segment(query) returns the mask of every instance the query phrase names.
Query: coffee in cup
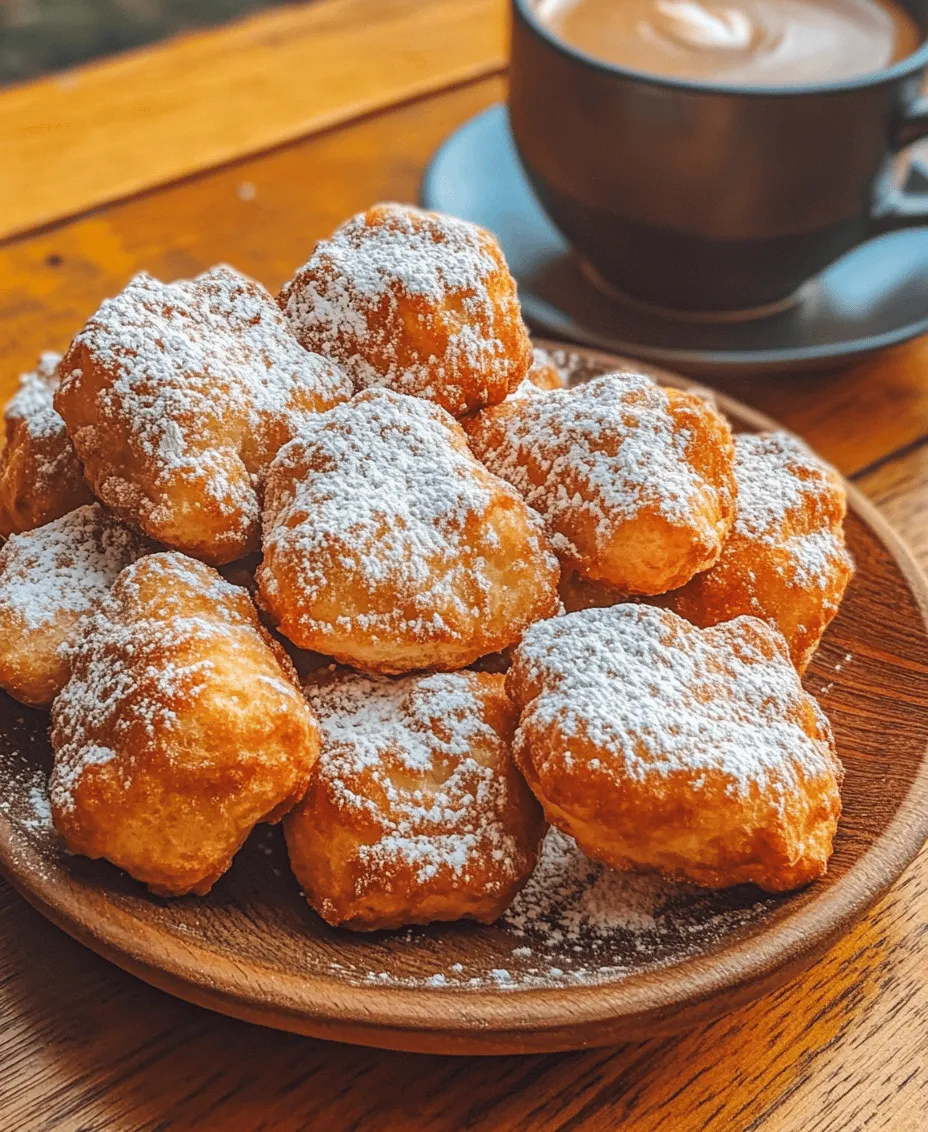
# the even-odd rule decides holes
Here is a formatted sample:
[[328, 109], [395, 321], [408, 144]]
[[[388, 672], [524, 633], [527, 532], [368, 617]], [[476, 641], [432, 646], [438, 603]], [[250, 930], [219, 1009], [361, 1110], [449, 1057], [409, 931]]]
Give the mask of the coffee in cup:
[[892, 173], [899, 148], [928, 133], [928, 101], [921, 94], [928, 58], [928, 0], [514, 0], [509, 105], [511, 129], [524, 167], [544, 209], [580, 255], [608, 285], [658, 307], [703, 313], [758, 311], [782, 304], [806, 281], [855, 245], [881, 232], [928, 221], [928, 197], [900, 193]]

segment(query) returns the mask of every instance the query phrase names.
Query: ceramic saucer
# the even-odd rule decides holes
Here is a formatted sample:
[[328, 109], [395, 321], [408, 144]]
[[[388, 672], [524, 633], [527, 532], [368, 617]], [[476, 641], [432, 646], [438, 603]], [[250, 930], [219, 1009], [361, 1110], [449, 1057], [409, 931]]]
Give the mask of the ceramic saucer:
[[[533, 327], [557, 338], [565, 338], [641, 358], [699, 376], [822, 370], [844, 364], [928, 332], [928, 225], [877, 238], [853, 250], [805, 285], [788, 308], [746, 321], [695, 321], [645, 306], [597, 282], [544, 213], [527, 182], [512, 141], [505, 107], [497, 104], [469, 121], [448, 138], [431, 162], [422, 183], [422, 205], [473, 221], [496, 233], [519, 284], [524, 313]], [[924, 165], [912, 163], [908, 187], [917, 191], [928, 188]]]

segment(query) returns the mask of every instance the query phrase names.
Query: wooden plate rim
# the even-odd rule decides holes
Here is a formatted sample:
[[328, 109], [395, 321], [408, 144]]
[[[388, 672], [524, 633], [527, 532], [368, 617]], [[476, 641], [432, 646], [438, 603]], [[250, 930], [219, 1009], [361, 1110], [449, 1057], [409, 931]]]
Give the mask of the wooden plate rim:
[[[751, 997], [751, 988], [777, 985], [777, 972], [792, 972], [819, 955], [892, 885], [928, 838], [928, 746], [907, 794], [889, 825], [867, 853], [821, 895], [757, 935], [706, 956], [697, 956], [665, 968], [642, 972], [615, 982], [580, 986], [499, 990], [354, 986], [317, 975], [287, 975], [269, 967], [264, 981], [261, 966], [242, 964], [199, 947], [194, 939], [172, 937], [170, 950], [138, 928], [136, 918], [116, 905], [109, 906], [106, 918], [83, 915], [77, 884], [43, 878], [38, 850], [13, 842], [11, 820], [0, 819], [0, 870], [24, 898], [61, 929], [108, 960], [164, 990], [233, 1016], [295, 1031], [388, 1045], [400, 1030], [438, 1037], [472, 1029], [477, 1044], [536, 1031], [586, 1033], [584, 1044], [594, 1042], [597, 1029], [607, 1027], [614, 1033], [623, 1020], [694, 1007], [723, 992]], [[904, 542], [863, 494], [848, 483], [849, 506], [874, 533], [904, 575], [928, 631], [928, 583]], [[665, 370], [601, 351], [541, 340], [538, 345], [565, 350], [596, 365], [647, 371], [665, 383], [684, 388], [708, 388]], [[783, 427], [761, 413], [725, 395], [709, 390], [723, 412], [759, 430]], [[582, 1043], [572, 1040], [561, 1047], [555, 1039], [545, 1048], [571, 1048]]]

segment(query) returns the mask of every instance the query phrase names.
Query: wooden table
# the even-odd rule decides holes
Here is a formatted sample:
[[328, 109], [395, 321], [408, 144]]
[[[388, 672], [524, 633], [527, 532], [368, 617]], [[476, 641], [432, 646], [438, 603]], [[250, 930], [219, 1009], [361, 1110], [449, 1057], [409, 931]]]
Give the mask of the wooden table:
[[[698, 1032], [620, 1049], [483, 1060], [392, 1054], [315, 1042], [227, 1020], [171, 999], [111, 967], [54, 929], [0, 882], [0, 1127], [5, 1132], [132, 1132], [137, 1129], [276, 1130], [603, 1130], [818, 1132], [911, 1132], [928, 1127], [928, 852], [924, 852], [884, 901], [820, 963], [787, 988]], [[62, 348], [98, 303], [142, 267], [170, 279], [227, 259], [275, 289], [338, 220], [378, 199], [414, 200], [425, 162], [448, 131], [504, 94], [505, 12], [503, 0], [322, 0], [308, 8], [283, 9], [247, 22], [0, 94], [0, 395], [7, 396], [16, 375], [44, 348]], [[856, 368], [824, 376], [729, 384], [728, 390], [796, 429], [878, 502], [928, 564], [928, 341], [922, 340]]]

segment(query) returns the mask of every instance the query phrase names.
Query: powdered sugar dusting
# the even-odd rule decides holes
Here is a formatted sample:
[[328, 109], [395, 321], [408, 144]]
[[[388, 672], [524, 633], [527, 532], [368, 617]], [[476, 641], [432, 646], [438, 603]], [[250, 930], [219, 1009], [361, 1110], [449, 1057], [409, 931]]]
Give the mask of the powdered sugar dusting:
[[[519, 397], [519, 411], [503, 415], [497, 427], [491, 410], [470, 435], [473, 449], [489, 469], [515, 486], [529, 505], [544, 516], [556, 546], [571, 555], [580, 553], [558, 527], [561, 516], [582, 516], [590, 521], [602, 540], [610, 539], [617, 524], [635, 518], [646, 508], [674, 522], [689, 522], [702, 501], [707, 486], [687, 456], [692, 433], [674, 424], [666, 392], [642, 374], [619, 373], [598, 377], [573, 389], [542, 391]], [[535, 465], [543, 465], [545, 475], [532, 474]]]
[[53, 409], [53, 395], [58, 383], [57, 369], [62, 355], [48, 351], [40, 356], [36, 370], [23, 374], [20, 378], [17, 391], [7, 404], [4, 414], [4, 418], [8, 425], [21, 421], [28, 422], [43, 415]]
[[[619, 605], [604, 609], [588, 609], [530, 627], [515, 655], [528, 683], [543, 690], [523, 708], [516, 746], [530, 728], [588, 740], [608, 755], [590, 766], [593, 778], [621, 776], [638, 780], [675, 774], [698, 776], [701, 771], [721, 772], [732, 795], [745, 796], [755, 785], [777, 802], [788, 791], [803, 789], [806, 780], [833, 773], [832, 757], [826, 742], [809, 736], [803, 726], [807, 708], [813, 709], [824, 731], [829, 732], [827, 721], [811, 697], [807, 697], [774, 631], [758, 620], [742, 618], [701, 631], [668, 611], [645, 605]], [[538, 757], [570, 761], [569, 752], [558, 749]]]
[[789, 552], [798, 585], [824, 588], [831, 583], [836, 559], [846, 557], [841, 526], [845, 511], [844, 494], [836, 473], [796, 437], [783, 431], [761, 434], [738, 434], [735, 439], [735, 472], [738, 494], [733, 535], [772, 546], [782, 546]]
[[[330, 239], [318, 243], [311, 258], [282, 293], [281, 302], [298, 338], [344, 365], [359, 388], [383, 386], [438, 401], [454, 412], [464, 411], [477, 391], [468, 387], [471, 382], [483, 383], [494, 369], [507, 370], [514, 360], [498, 329], [499, 312], [488, 282], [501, 276], [512, 290], [506, 297], [512, 320], [523, 335], [513, 287], [498, 249], [489, 234], [463, 220], [397, 205], [383, 205], [356, 216], [340, 226]], [[416, 352], [417, 330], [426, 349]], [[417, 329], [407, 329], [405, 312]], [[481, 401], [486, 404], [487, 388], [483, 388]]]
[[541, 393], [542, 389], [529, 378], [527, 376], [508, 396], [506, 400], [508, 402], [530, 398]]
[[[517, 838], [506, 827], [504, 820], [508, 789], [496, 761], [509, 758], [501, 739], [486, 720], [477, 677], [468, 672], [388, 680], [344, 675], [329, 683], [307, 685], [306, 695], [320, 721], [323, 743], [317, 771], [339, 805], [364, 814], [378, 832], [377, 839], [360, 847], [360, 859], [367, 870], [388, 870], [396, 861], [414, 870], [420, 884], [428, 881], [442, 871], [467, 881], [475, 866], [483, 877], [490, 861], [498, 889], [518, 875], [521, 853]], [[497, 759], [488, 763], [479, 751], [495, 752]]]
[[748, 536], [774, 541], [780, 533], [784, 519], [804, 506], [806, 502], [834, 494], [836, 476], [832, 469], [795, 436], [783, 431], [755, 434], [738, 434], [735, 438], [735, 468], [739, 494], [735, 530]]
[[[321, 242], [316, 254], [325, 256], [350, 282], [359, 297], [378, 300], [397, 284], [404, 293], [439, 300], [449, 291], [476, 291], [484, 279], [495, 270], [496, 264], [480, 238], [480, 230], [457, 218], [400, 206], [390, 215], [388, 223], [370, 224], [365, 215], [360, 213], [340, 226], [330, 240]], [[297, 310], [303, 309], [300, 301], [293, 301]], [[349, 311], [347, 317], [357, 317], [356, 313]]]
[[[836, 566], [851, 558], [845, 548], [842, 531], [824, 527], [818, 530], [795, 536], [787, 540], [786, 547], [790, 555], [793, 581], [804, 588], [826, 589], [834, 576]], [[836, 606], [837, 601], [829, 604]]]
[[44, 526], [22, 534], [13, 534], [0, 552], [0, 608], [24, 630], [37, 630], [51, 623], [62, 613], [82, 615], [94, 609], [107, 593], [121, 570], [149, 549], [147, 541], [127, 529], [96, 503], [79, 508]]
[[[438, 610], [463, 622], [481, 616], [492, 598], [491, 574], [485, 555], [498, 548], [495, 532], [485, 517], [497, 493], [512, 491], [502, 483], [491, 485], [485, 471], [474, 461], [450, 417], [431, 403], [389, 391], [369, 391], [348, 404], [316, 417], [278, 456], [270, 476], [264, 527], [265, 564], [260, 573], [262, 590], [272, 603], [279, 590], [274, 570], [267, 567], [277, 559], [291, 563], [307, 608], [327, 592], [332, 569], [350, 573], [353, 588], [369, 599], [370, 612], [335, 618], [336, 628], [376, 633], [402, 624], [419, 642], [445, 638], [452, 628]], [[320, 627], [307, 612], [300, 621], [308, 631]], [[537, 524], [537, 553], [545, 555], [541, 525]]]

